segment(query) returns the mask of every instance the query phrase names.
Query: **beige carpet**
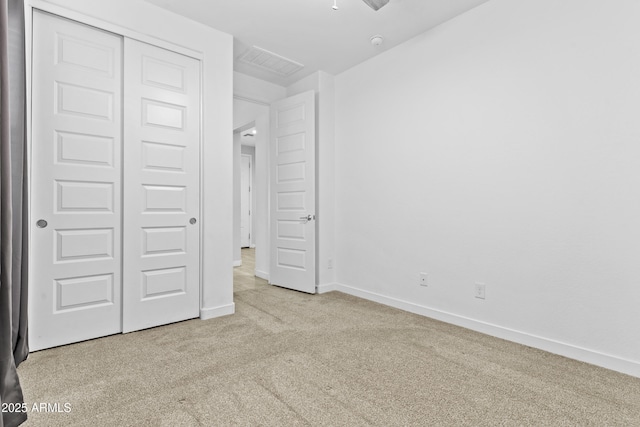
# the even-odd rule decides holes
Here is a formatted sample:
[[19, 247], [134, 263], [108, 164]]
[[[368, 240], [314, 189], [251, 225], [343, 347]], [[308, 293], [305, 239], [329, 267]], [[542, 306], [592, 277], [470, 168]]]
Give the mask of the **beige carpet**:
[[574, 426], [640, 426], [640, 379], [609, 371], [334, 292], [313, 296], [270, 286], [246, 273], [253, 268], [250, 251], [245, 251], [245, 266], [236, 270], [235, 298], [237, 314], [207, 321], [195, 320], [125, 335], [118, 335], [31, 354], [19, 370], [27, 402], [71, 404], [71, 412], [30, 413], [26, 426], [241, 426], [337, 425], [493, 426], [497, 425]]

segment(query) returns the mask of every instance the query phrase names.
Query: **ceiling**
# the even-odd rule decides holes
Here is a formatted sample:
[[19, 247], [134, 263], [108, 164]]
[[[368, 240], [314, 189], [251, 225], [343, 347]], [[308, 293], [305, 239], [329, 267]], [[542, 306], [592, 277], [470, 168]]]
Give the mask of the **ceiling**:
[[255, 127], [256, 126], [253, 126], [240, 132], [240, 137], [241, 145], [250, 146], [255, 147], [256, 143], [255, 143], [257, 131]]
[[[334, 0], [145, 0], [151, 3], [234, 36], [234, 70], [283, 86], [287, 86], [319, 70], [335, 75], [473, 8], [489, 0], [392, 0], [377, 13], [360, 0], [337, 0], [338, 10], [332, 10]], [[253, 45], [303, 65], [302, 69], [287, 76], [238, 61]], [[383, 44], [376, 47], [369, 42], [373, 35], [381, 35], [384, 39]]]

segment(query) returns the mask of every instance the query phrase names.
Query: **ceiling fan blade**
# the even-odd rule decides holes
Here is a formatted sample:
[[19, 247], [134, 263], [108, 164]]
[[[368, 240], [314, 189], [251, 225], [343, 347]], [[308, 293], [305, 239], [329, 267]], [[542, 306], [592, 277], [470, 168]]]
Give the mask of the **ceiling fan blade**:
[[363, 0], [366, 4], [376, 11], [387, 4], [390, 0]]

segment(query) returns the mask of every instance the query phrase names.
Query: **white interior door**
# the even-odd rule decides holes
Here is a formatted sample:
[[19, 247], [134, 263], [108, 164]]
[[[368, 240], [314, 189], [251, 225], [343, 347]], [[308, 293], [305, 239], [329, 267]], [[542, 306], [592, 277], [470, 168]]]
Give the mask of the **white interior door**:
[[122, 39], [116, 35], [37, 11], [34, 15], [33, 40], [32, 95], [34, 100], [32, 108], [32, 174], [31, 223], [30, 350], [36, 350], [121, 332], [121, 98], [121, 73]]
[[272, 103], [270, 114], [271, 126], [270, 151], [270, 192], [271, 196], [270, 211], [271, 234], [270, 243], [271, 258], [270, 267], [270, 283], [280, 286], [309, 293], [316, 293], [315, 264], [315, 239], [316, 235], [315, 220], [315, 93], [310, 91]]
[[251, 166], [251, 155], [241, 155], [241, 183], [240, 187], [241, 211], [241, 224], [240, 228], [241, 238], [241, 247], [245, 248], [250, 247], [251, 223]]
[[125, 39], [125, 77], [124, 81], [125, 111], [124, 189], [123, 328], [125, 332], [166, 324], [199, 316], [199, 216], [200, 64], [198, 60], [130, 39]]

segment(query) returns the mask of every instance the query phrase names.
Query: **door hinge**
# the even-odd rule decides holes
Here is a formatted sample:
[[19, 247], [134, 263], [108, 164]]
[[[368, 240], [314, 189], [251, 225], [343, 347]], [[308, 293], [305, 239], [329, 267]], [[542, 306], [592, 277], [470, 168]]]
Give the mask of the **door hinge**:
[[251, 213], [251, 212], [250, 209], [248, 214], [250, 217]]
[[249, 185], [249, 192], [251, 192], [251, 187]]

